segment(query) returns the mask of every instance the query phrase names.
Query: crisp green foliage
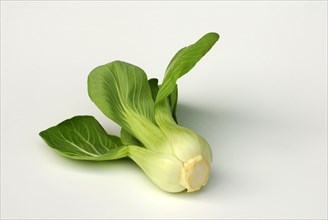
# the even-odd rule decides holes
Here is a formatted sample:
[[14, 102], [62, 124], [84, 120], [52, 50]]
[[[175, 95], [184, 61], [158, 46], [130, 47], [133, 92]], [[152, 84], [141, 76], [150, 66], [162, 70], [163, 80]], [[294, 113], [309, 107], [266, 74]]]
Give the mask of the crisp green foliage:
[[208, 33], [195, 43], [178, 51], [178, 53], [173, 57], [168, 66], [166, 70], [164, 79], [159, 91], [156, 99], [156, 103], [160, 102], [170, 95], [174, 90], [176, 86], [176, 82], [178, 78], [189, 72], [196, 64], [212, 47], [216, 43], [220, 36], [216, 33]]
[[150, 121], [154, 121], [154, 102], [153, 102], [150, 89], [148, 85], [147, 77], [144, 71], [140, 68], [131, 64], [120, 61], [115, 61], [110, 63], [100, 66], [91, 71], [88, 78], [88, 89], [89, 95], [92, 100], [105, 115], [127, 130], [131, 130], [126, 117], [127, 112], [132, 111], [136, 114]]
[[123, 145], [119, 137], [107, 134], [103, 128], [93, 116], [76, 116], [72, 118], [64, 121], [59, 124], [44, 131], [40, 132], [40, 135], [48, 145], [56, 150], [64, 156], [74, 159], [87, 160], [109, 160], [122, 158], [127, 156], [127, 151]]
[[178, 89], [177, 84], [174, 89], [170, 95], [168, 97], [169, 104], [171, 109], [173, 119], [174, 119], [176, 123], [178, 123], [177, 118], [177, 110], [178, 94]]
[[121, 140], [124, 145], [132, 145], [143, 146], [143, 144], [136, 138], [130, 133], [126, 130], [122, 128], [121, 129], [120, 135], [121, 139]]
[[140, 67], [121, 61], [115, 61], [97, 67], [90, 72], [88, 79], [88, 93], [91, 99], [106, 116], [122, 127], [120, 137], [109, 135], [93, 116], [76, 116], [41, 132], [40, 135], [47, 144], [57, 152], [66, 157], [79, 160], [89, 160], [93, 161], [112, 160], [128, 157], [138, 164], [154, 183], [162, 189], [169, 192], [179, 192], [186, 189], [190, 192], [197, 190], [207, 182], [212, 158], [212, 154], [209, 144], [200, 136], [191, 130], [178, 125], [176, 114], [178, 95], [177, 80], [191, 70], [202, 57], [209, 51], [219, 38], [217, 33], [208, 33], [195, 43], [178, 51], [167, 67], [162, 84], [158, 84], [158, 79], [148, 79], [146, 74]]
[[[155, 149], [157, 144], [158, 145], [163, 142], [163, 134], [159, 128], [155, 125], [154, 112], [154, 103], [151, 92], [145, 72], [138, 67], [131, 64], [120, 61], [115, 61], [110, 63], [100, 66], [91, 71], [88, 78], [88, 91], [91, 99], [105, 115], [121, 126], [125, 130], [138, 139], [142, 144], [150, 146]], [[153, 132], [144, 132], [146, 130]]]

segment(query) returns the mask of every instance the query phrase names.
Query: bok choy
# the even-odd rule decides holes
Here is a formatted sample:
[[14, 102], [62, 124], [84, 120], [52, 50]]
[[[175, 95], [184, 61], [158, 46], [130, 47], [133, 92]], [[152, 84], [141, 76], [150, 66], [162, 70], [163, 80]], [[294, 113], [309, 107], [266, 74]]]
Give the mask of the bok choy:
[[208, 33], [195, 43], [178, 51], [167, 67], [162, 83], [159, 85], [157, 79], [148, 79], [146, 74], [140, 67], [121, 61], [115, 61], [99, 66], [92, 70], [88, 77], [88, 93], [91, 99], [106, 116], [121, 126], [121, 133], [120, 137], [109, 135], [93, 116], [76, 116], [46, 130], [42, 131], [40, 135], [47, 144], [61, 155], [72, 159], [97, 161], [112, 160], [129, 157], [137, 164], [158, 187], [167, 192], [178, 192], [186, 190], [190, 192], [198, 190], [207, 183], [209, 177], [212, 157], [210, 146], [204, 138], [187, 128], [178, 125], [176, 116], [177, 98], [177, 80], [191, 70], [200, 59], [209, 51], [219, 38], [218, 33]]

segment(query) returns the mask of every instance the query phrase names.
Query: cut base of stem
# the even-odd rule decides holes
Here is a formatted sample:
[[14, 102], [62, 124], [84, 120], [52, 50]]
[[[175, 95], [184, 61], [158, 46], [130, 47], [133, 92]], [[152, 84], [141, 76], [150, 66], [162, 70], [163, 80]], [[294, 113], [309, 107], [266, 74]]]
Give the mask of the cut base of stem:
[[180, 180], [180, 184], [187, 189], [188, 192], [192, 192], [198, 190], [207, 183], [209, 176], [210, 171], [210, 167], [208, 163], [202, 156], [203, 155], [197, 155], [197, 156], [190, 159], [185, 163], [184, 162], [184, 166], [182, 169]]

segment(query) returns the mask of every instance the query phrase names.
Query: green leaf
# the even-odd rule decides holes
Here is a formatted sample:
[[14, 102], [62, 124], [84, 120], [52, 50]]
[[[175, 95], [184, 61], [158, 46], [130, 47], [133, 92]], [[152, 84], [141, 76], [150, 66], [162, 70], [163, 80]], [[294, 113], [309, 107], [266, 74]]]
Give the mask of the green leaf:
[[205, 35], [195, 43], [178, 51], [176, 55], [172, 59], [169, 64], [166, 70], [164, 79], [162, 84], [158, 92], [156, 99], [156, 104], [163, 100], [171, 94], [175, 90], [177, 80], [192, 69], [196, 64], [212, 47], [216, 43], [220, 36], [216, 33], [209, 33]]
[[121, 140], [124, 145], [132, 145], [143, 146], [143, 144], [136, 138], [130, 133], [124, 129], [122, 127], [121, 132]]
[[[126, 130], [122, 128], [121, 131], [121, 140], [124, 145], [132, 145], [143, 146], [143, 145], [139, 140]], [[172, 111], [172, 114], [175, 120], [176, 120], [176, 114], [177, 96], [177, 88], [170, 94], [169, 99]], [[155, 101], [156, 99], [157, 93], [159, 89], [158, 83], [158, 79], [154, 78], [148, 80], [148, 84], [149, 84], [153, 100]]]
[[178, 94], [178, 89], [177, 84], [174, 89], [171, 94], [170, 94], [168, 98], [169, 100], [169, 104], [171, 108], [172, 114], [172, 116], [176, 123], [178, 123], [177, 116], [176, 114], [177, 110]]
[[116, 61], [100, 66], [91, 71], [88, 78], [88, 91], [91, 99], [104, 114], [122, 127], [122, 128], [135, 137], [144, 145], [152, 149], [156, 149], [161, 144], [165, 138], [162, 131], [157, 126], [154, 117], [154, 103], [151, 92], [145, 72], [138, 67], [131, 64], [120, 61]]
[[112, 160], [122, 158], [128, 155], [128, 148], [123, 146], [119, 137], [111, 135], [108, 135], [104, 129], [94, 117], [90, 116], [76, 116], [72, 118], [64, 121], [59, 124], [41, 132], [40, 135], [48, 145], [62, 155], [69, 158], [81, 160]]
[[97, 67], [89, 73], [88, 82], [88, 92], [91, 99], [105, 115], [127, 130], [131, 131], [130, 125], [127, 121], [127, 115], [132, 111], [138, 115], [147, 119], [152, 122], [154, 121], [154, 102], [152, 99], [150, 90], [145, 72], [140, 68], [131, 64], [120, 61], [116, 61]]
[[[133, 145], [142, 146], [143, 144], [136, 138], [130, 133], [126, 130], [122, 128], [121, 131], [121, 139], [123, 144], [126, 145]], [[157, 93], [159, 89], [158, 84], [158, 79], [154, 78], [148, 80], [148, 84], [149, 84], [153, 101], [155, 101]]]
[[[169, 103], [172, 113], [172, 115], [175, 121], [177, 122], [176, 110], [177, 108], [178, 93], [178, 89], [176, 85], [174, 89], [172, 92], [168, 97]], [[150, 79], [148, 81], [151, 91], [153, 100], [155, 101], [159, 90], [158, 79], [154, 78]]]

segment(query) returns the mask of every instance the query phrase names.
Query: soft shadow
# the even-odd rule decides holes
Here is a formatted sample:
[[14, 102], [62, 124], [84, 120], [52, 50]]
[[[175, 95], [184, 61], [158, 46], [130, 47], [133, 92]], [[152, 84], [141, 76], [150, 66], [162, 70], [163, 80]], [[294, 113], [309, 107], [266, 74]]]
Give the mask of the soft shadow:
[[217, 123], [220, 119], [220, 113], [217, 111], [210, 109], [202, 108], [198, 106], [194, 106], [189, 104], [183, 103], [179, 103], [177, 107], [177, 113], [178, 123], [183, 126], [191, 129], [194, 130], [199, 133], [205, 133], [203, 134], [210, 132], [214, 130], [217, 131], [218, 127], [218, 123]]
[[223, 137], [227, 132], [230, 132], [231, 127], [247, 126], [251, 124], [258, 123], [260, 119], [258, 115], [252, 115], [246, 112], [239, 111], [236, 109], [232, 109], [222, 108], [222, 109], [197, 106], [191, 104], [185, 103], [179, 103], [177, 109], [177, 113], [178, 123], [183, 126], [191, 129], [195, 131], [207, 139], [213, 137], [216, 139]]

